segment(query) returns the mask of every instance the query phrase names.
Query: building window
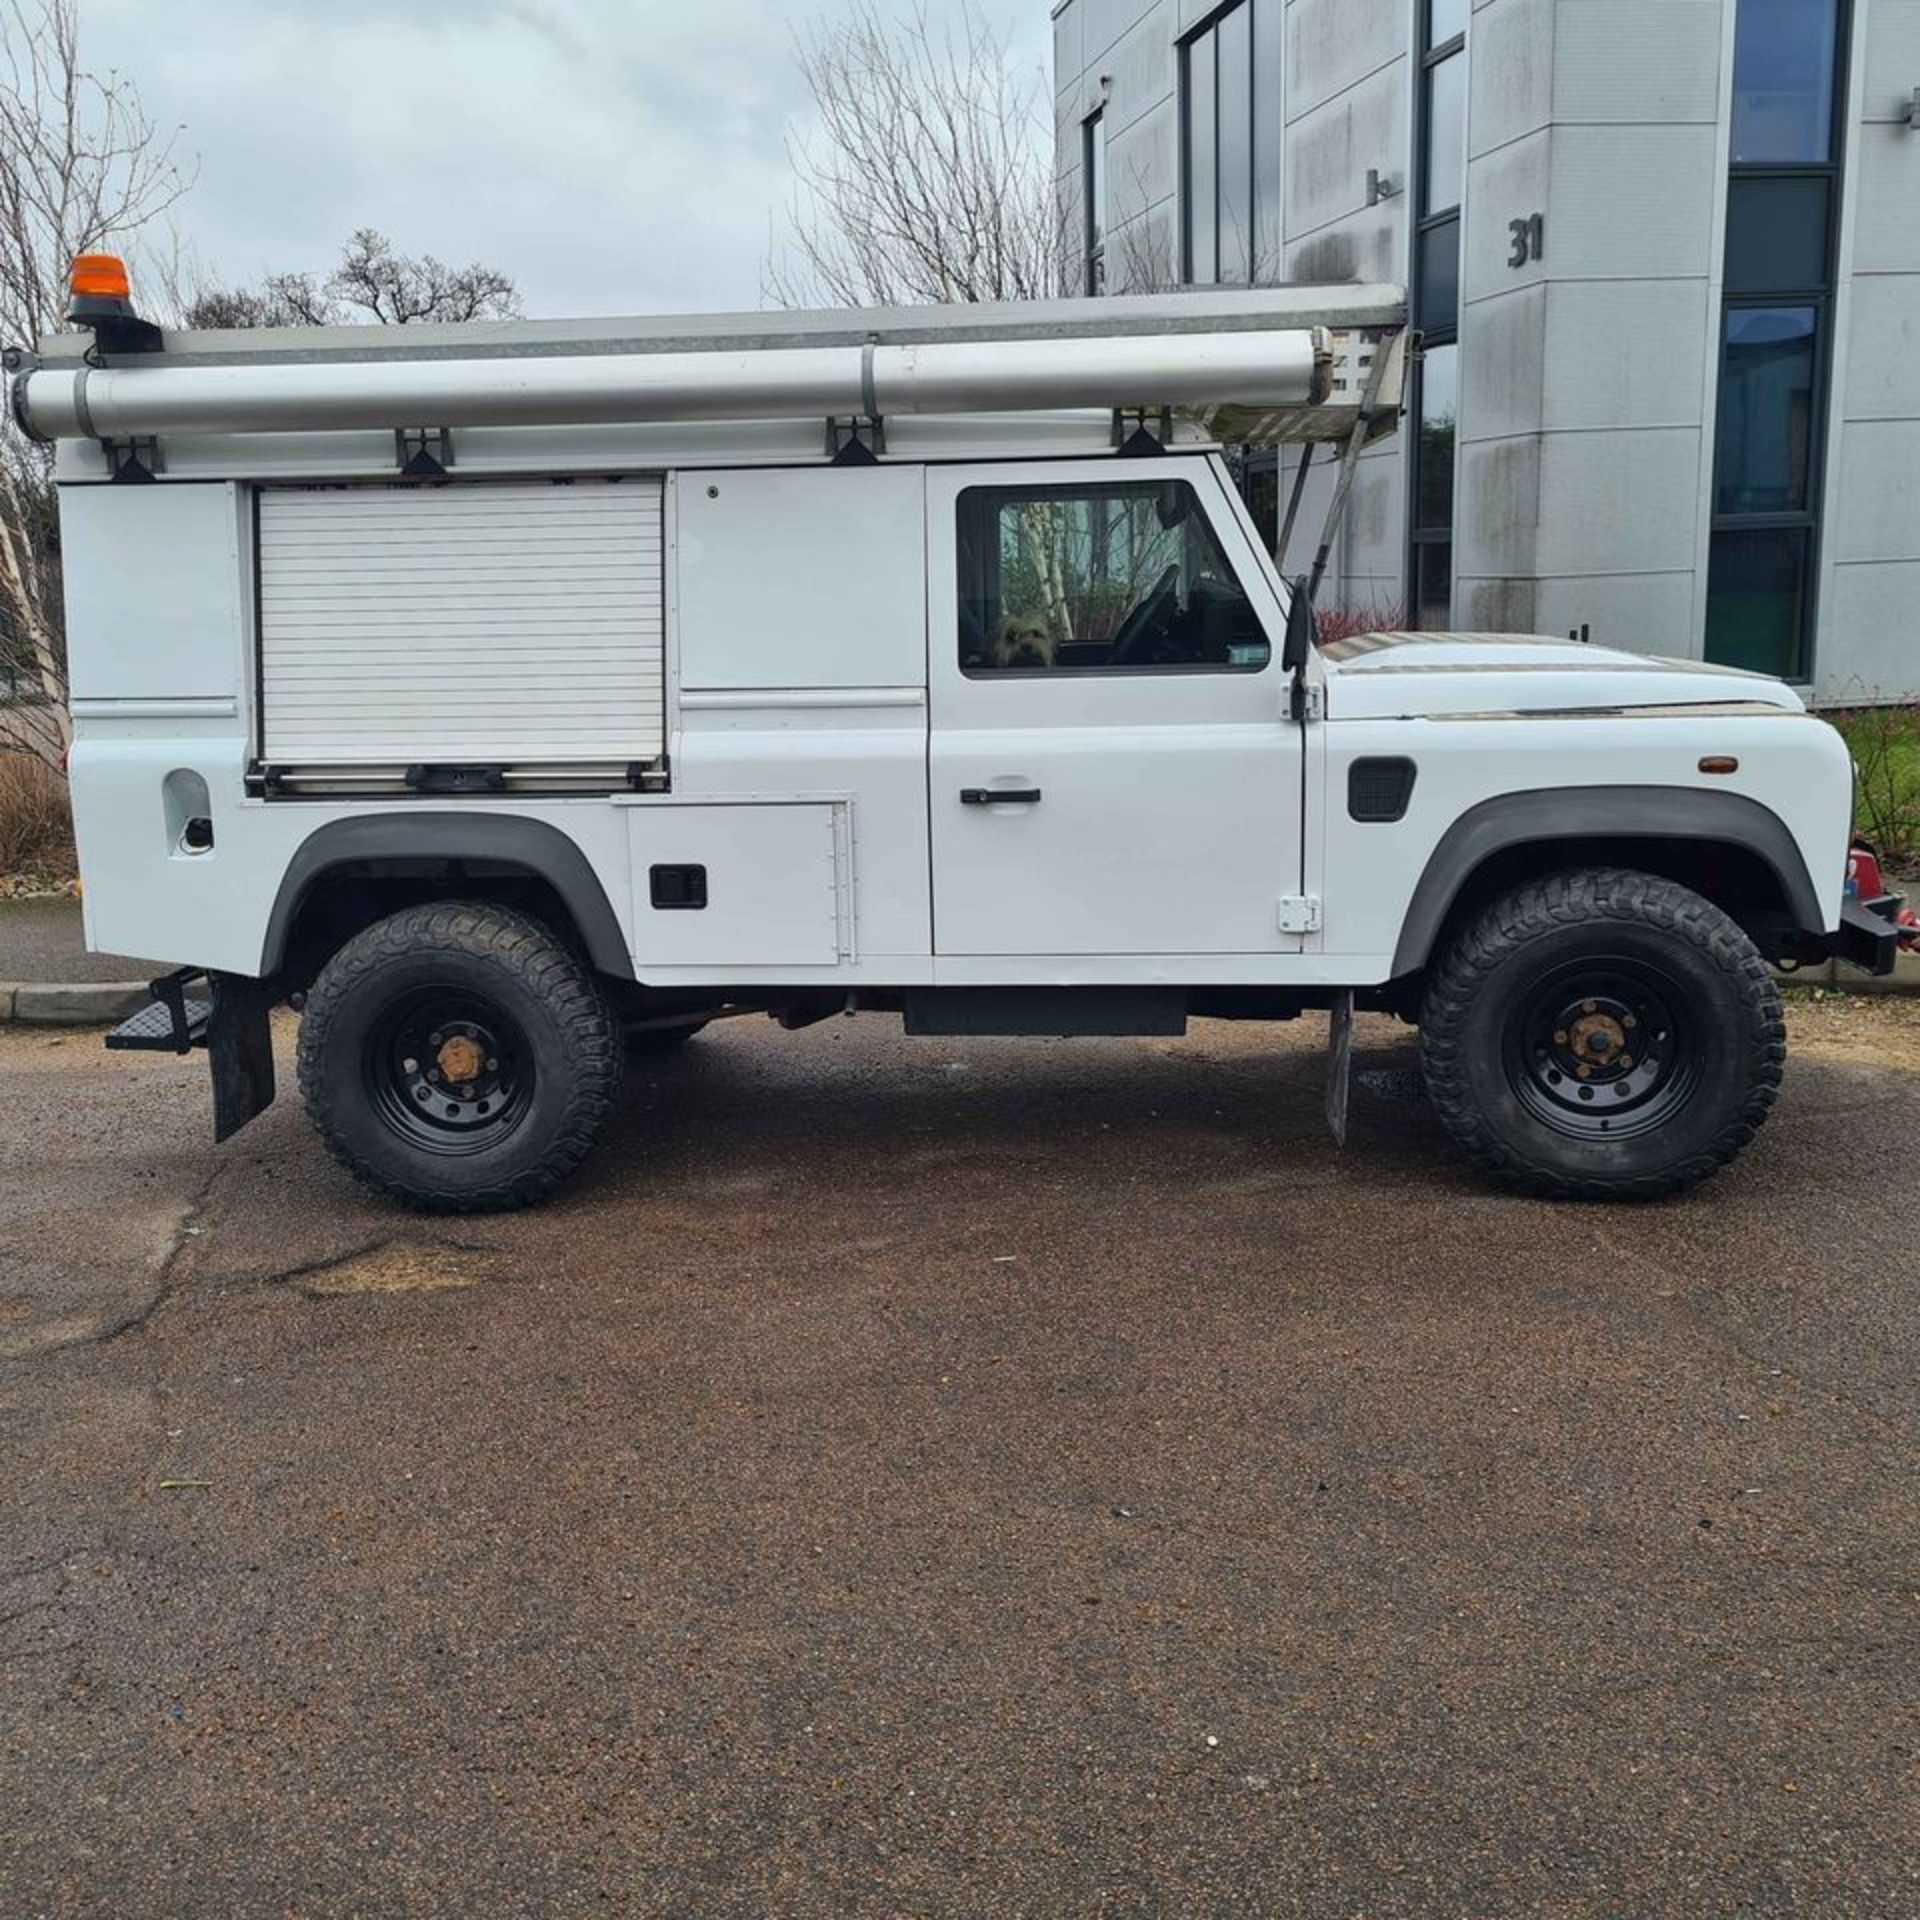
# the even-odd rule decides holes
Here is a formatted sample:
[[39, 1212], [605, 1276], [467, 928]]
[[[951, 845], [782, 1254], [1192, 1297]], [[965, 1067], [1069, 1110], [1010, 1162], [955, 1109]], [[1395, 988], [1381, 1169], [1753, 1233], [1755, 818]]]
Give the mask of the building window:
[[1084, 291], [1090, 297], [1104, 292], [1106, 278], [1105, 257], [1107, 206], [1106, 145], [1103, 109], [1094, 113], [1083, 122], [1083, 174], [1086, 208], [1084, 247]]
[[1731, 158], [1732, 166], [1823, 164], [1831, 159], [1838, 98], [1841, 0], [1740, 0], [1736, 39]]
[[1847, 16], [1845, 0], [1739, 0], [1734, 57], [1734, 87], [1705, 651], [1711, 661], [1803, 680], [1810, 676], [1819, 538], [1819, 491], [1826, 426]]
[[1459, 381], [1458, 345], [1461, 208], [1465, 183], [1467, 85], [1465, 38], [1469, 0], [1423, 0], [1417, 143], [1418, 191], [1412, 272], [1415, 320], [1427, 343], [1415, 384], [1410, 486], [1409, 621], [1416, 628], [1436, 630], [1451, 625], [1455, 463]]
[[1181, 47], [1183, 158], [1183, 279], [1196, 284], [1276, 283], [1282, 276], [1281, 156], [1283, 127], [1280, 62], [1285, 0], [1237, 0], [1212, 15]]

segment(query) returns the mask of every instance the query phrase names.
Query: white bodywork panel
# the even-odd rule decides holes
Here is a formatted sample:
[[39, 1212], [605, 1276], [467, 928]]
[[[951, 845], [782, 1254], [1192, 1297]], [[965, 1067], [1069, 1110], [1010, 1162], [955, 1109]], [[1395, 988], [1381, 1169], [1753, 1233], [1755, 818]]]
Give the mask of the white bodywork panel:
[[68, 632], [82, 637], [70, 653], [70, 693], [78, 713], [97, 703], [213, 701], [232, 714], [246, 650], [250, 541], [244, 538], [245, 494], [234, 484], [66, 489], [61, 496], [61, 541]]
[[1569, 713], [1707, 703], [1757, 703], [1800, 714], [1804, 705], [1790, 687], [1769, 677], [1697, 661], [1638, 655], [1611, 648], [1536, 635], [1381, 632], [1333, 642], [1322, 653], [1328, 665], [1329, 718], [1385, 718], [1489, 712]]
[[[1741, 794], [1777, 814], [1801, 849], [1831, 929], [1837, 923], [1851, 787], [1844, 744], [1778, 683], [1541, 640], [1369, 636], [1332, 645], [1308, 670], [1321, 717], [1291, 722], [1278, 656], [1286, 599], [1214, 455], [716, 472], [669, 477], [663, 541], [660, 482], [512, 487], [555, 509], [589, 547], [609, 533], [568, 519], [585, 499], [618, 499], [616, 552], [656, 553], [655, 626], [628, 612], [615, 651], [639, 677], [569, 700], [575, 746], [627, 760], [664, 745], [672, 791], [478, 796], [456, 800], [248, 793], [256, 737], [249, 488], [221, 483], [63, 487], [76, 728], [73, 788], [92, 945], [173, 964], [257, 972], [279, 881], [310, 834], [339, 820], [495, 816], [547, 822], [579, 846], [627, 935], [639, 979], [663, 986], [1181, 983], [1366, 987], [1386, 980], [1423, 871], [1451, 827], [1480, 802], [1560, 788], [1638, 787]], [[1161, 475], [1189, 482], [1276, 651], [1264, 671], [967, 678], [956, 643], [956, 501], [966, 487], [1053, 478], [1084, 485]], [[1419, 771], [1404, 819], [1363, 825], [1346, 811], [1350, 763], [1374, 754], [1410, 757]], [[180, 770], [205, 778], [217, 843], [194, 856], [168, 831], [167, 781]], [[495, 698], [491, 746], [505, 758], [556, 746], [523, 679], [516, 699]], [[651, 907], [651, 864], [706, 865], [711, 905], [693, 913]], [[480, 734], [422, 733], [443, 703], [379, 751], [410, 760], [482, 749]], [[388, 502], [503, 501], [508, 489], [457, 475], [449, 485], [366, 494]], [[349, 527], [332, 633], [358, 633], [344, 588], [363, 577], [364, 536]], [[962, 807], [961, 787], [1039, 786], [1036, 807]], [[534, 596], [550, 639], [522, 667], [545, 688], [550, 654], [577, 632]], [[275, 689], [290, 686], [281, 654], [266, 688], [266, 744], [276, 753]], [[325, 680], [340, 712], [371, 696], [344, 671]], [[408, 685], [417, 663], [386, 618], [394, 679]], [[325, 751], [365, 747], [337, 710]], [[440, 636], [469, 663], [479, 639], [461, 623]], [[484, 569], [496, 544], [463, 540], [463, 558]], [[1701, 772], [1706, 755], [1738, 759], [1732, 776]]]
[[[634, 912], [648, 916], [640, 941], [653, 968], [733, 965], [748, 953], [760, 964], [789, 970], [831, 967], [852, 955], [852, 907], [845, 803], [739, 803], [730, 805], [660, 803], [626, 808], [632, 852]], [[648, 871], [654, 864], [700, 866], [706, 871], [707, 905], [698, 911], [652, 908]]]
[[664, 746], [664, 574], [661, 482], [637, 477], [620, 481], [461, 483], [427, 487], [264, 488], [258, 494], [263, 759], [278, 764], [636, 761], [654, 758]]
[[[864, 981], [925, 980], [931, 948], [927, 816], [927, 713], [922, 689], [848, 687], [843, 689], [682, 694], [672, 751], [677, 798], [778, 803], [777, 796], [830, 796], [841, 809], [844, 861], [853, 913], [847, 954], [838, 962], [843, 976]], [[664, 923], [679, 916], [650, 912], [644, 890], [637, 896], [634, 946], [651, 967], [661, 965], [657, 931], [670, 943], [678, 936]], [[725, 979], [751, 978], [762, 963], [742, 950], [726, 963]], [[896, 631], [896, 645], [924, 657], [923, 623]], [[649, 821], [662, 810], [655, 799], [639, 798], [629, 804]]]
[[681, 488], [678, 511], [680, 683], [688, 691], [714, 690], [921, 687], [924, 683], [925, 583], [922, 560], [925, 469], [912, 467], [816, 468], [717, 473]]
[[[1455, 821], [1481, 802], [1571, 788], [1663, 789], [1741, 795], [1777, 814], [1798, 841], [1831, 929], [1838, 923], [1850, 825], [1851, 770], [1845, 744], [1830, 726], [1802, 712], [1757, 701], [1747, 708], [1663, 707], [1640, 713], [1631, 709], [1336, 720], [1319, 729], [1325, 744], [1326, 905], [1318, 945], [1333, 979], [1387, 979], [1407, 911], [1431, 856]], [[1349, 770], [1356, 758], [1405, 755], [1419, 770], [1405, 817], [1393, 823], [1355, 823], [1344, 808]], [[1739, 762], [1733, 776], [1705, 776], [1698, 765], [1703, 756], [1725, 756]]]
[[[1227, 509], [1213, 465], [1177, 460], [1133, 460], [1104, 467], [1098, 478], [1117, 485], [1163, 480], [1191, 484], [1267, 630], [1272, 657], [1262, 671], [1154, 671], [969, 677], [960, 664], [957, 502], [970, 487], [1088, 486], [1087, 466], [1043, 464], [973, 467], [928, 478], [929, 677], [932, 733], [929, 770], [936, 951], [940, 956], [1270, 954], [1298, 949], [1298, 937], [1280, 932], [1277, 901], [1300, 884], [1301, 734], [1287, 717], [1286, 681], [1278, 663], [1284, 614], [1258, 559]], [[1038, 804], [962, 804], [963, 789], [1039, 790]]]

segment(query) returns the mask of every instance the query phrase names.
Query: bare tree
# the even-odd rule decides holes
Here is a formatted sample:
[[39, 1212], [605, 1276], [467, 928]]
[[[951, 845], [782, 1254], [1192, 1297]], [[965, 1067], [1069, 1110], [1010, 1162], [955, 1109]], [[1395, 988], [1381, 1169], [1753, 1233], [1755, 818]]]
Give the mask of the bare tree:
[[387, 238], [373, 229], [359, 229], [352, 237], [340, 265], [326, 281], [326, 293], [343, 306], [377, 323], [451, 322], [518, 317], [522, 309], [514, 283], [503, 272], [477, 263], [458, 268], [449, 267], [430, 254], [408, 256], [396, 254]]
[[[0, 0], [0, 340], [29, 346], [58, 325], [65, 311], [69, 267], [75, 254], [125, 246], [190, 188], [195, 170], [175, 157], [175, 134], [161, 132], [147, 116], [131, 83], [114, 73], [96, 73], [81, 62], [78, 0]], [[49, 451], [27, 440], [0, 426], [0, 697], [13, 697], [9, 727], [0, 734], [0, 750], [27, 748], [57, 761], [68, 738]]]
[[228, 329], [331, 324], [339, 315], [322, 281], [309, 273], [272, 274], [255, 287], [225, 287], [198, 275], [170, 293], [169, 302], [182, 327], [197, 329]]
[[924, 5], [902, 22], [883, 18], [871, 0], [856, 0], [845, 18], [799, 35], [794, 54], [818, 115], [818, 131], [788, 144], [796, 184], [787, 213], [788, 239], [771, 248], [763, 267], [763, 293], [774, 305], [865, 305], [1040, 298], [1072, 290], [1071, 221], [1054, 181], [1051, 122], [1040, 74], [1021, 76], [1001, 39], [969, 0], [936, 29]]
[[514, 282], [500, 270], [476, 263], [454, 269], [430, 254], [411, 256], [396, 253], [389, 239], [374, 229], [360, 229], [343, 249], [340, 264], [324, 276], [309, 272], [275, 273], [253, 287], [227, 287], [193, 269], [174, 271], [168, 296], [183, 325], [193, 328], [235, 328], [352, 323], [400, 324], [517, 317], [522, 310]]
[[191, 187], [198, 169], [175, 158], [176, 135], [161, 132], [147, 116], [131, 83], [115, 73], [97, 74], [81, 64], [77, 0], [0, 0], [0, 338], [28, 344], [59, 324], [66, 308], [68, 271], [74, 255], [128, 240], [165, 212]]

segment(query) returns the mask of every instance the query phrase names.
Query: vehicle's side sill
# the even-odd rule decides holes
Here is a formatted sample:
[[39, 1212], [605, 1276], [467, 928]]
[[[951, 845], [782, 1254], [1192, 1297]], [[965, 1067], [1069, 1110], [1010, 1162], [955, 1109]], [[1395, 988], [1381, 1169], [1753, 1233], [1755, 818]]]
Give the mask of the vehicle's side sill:
[[1087, 987], [991, 987], [909, 988], [904, 995], [904, 1023], [907, 1034], [965, 1036], [1056, 1036], [1183, 1035], [1187, 1027], [1187, 994], [1184, 988], [1113, 986]]

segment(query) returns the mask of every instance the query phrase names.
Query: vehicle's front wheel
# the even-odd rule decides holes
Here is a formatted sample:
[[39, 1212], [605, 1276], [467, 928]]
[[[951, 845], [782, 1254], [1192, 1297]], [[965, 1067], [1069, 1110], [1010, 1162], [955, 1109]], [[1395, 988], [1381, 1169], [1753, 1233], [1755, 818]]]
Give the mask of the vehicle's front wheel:
[[1558, 874], [1524, 886], [1489, 907], [1453, 941], [1429, 978], [1421, 1020], [1423, 1069], [1432, 1102], [1452, 1135], [1478, 1163], [1510, 1185], [1552, 1198], [1653, 1199], [1691, 1186], [1732, 1160], [1755, 1136], [1777, 1097], [1785, 1054], [1784, 1022], [1771, 972], [1745, 933], [1722, 911], [1684, 886], [1639, 872], [1599, 869]]
[[608, 1113], [622, 1072], [619, 1027], [591, 973], [545, 926], [527, 916], [485, 903], [434, 903], [399, 912], [358, 934], [327, 962], [307, 998], [299, 1041], [299, 1078], [309, 1115], [335, 1157], [363, 1181], [411, 1207], [439, 1212], [494, 1212], [545, 1198], [585, 1157]]

